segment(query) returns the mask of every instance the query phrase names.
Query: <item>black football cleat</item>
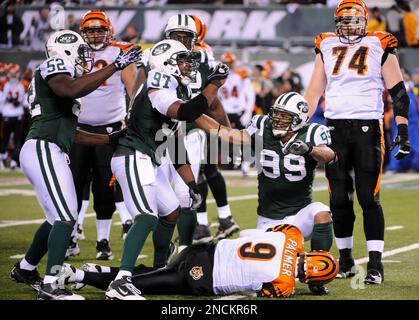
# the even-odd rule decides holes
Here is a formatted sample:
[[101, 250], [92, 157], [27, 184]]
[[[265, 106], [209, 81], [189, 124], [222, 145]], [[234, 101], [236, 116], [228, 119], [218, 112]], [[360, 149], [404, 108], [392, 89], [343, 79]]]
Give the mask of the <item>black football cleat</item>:
[[14, 265], [14, 266], [10, 273], [10, 275], [11, 279], [19, 283], [23, 283], [28, 285], [34, 289], [36, 291], [38, 291], [43, 279], [40, 276], [40, 275], [36, 269], [32, 271], [27, 270], [20, 268], [20, 262], [19, 262]]

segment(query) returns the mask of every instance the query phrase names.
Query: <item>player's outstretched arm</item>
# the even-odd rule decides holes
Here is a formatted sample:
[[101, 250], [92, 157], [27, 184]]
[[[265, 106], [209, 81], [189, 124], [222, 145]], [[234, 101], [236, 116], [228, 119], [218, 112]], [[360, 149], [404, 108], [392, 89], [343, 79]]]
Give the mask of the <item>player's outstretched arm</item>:
[[74, 79], [67, 74], [63, 73], [58, 74], [52, 77], [48, 80], [48, 84], [55, 94], [61, 97], [74, 99], [82, 97], [94, 91], [107, 79], [117, 71], [122, 70], [129, 66], [131, 64], [136, 62], [141, 57], [141, 49], [137, 46], [135, 46], [127, 52], [122, 52], [116, 59], [114, 63], [107, 66], [95, 72]]
[[314, 67], [311, 78], [304, 97], [307, 100], [309, 107], [308, 117], [310, 118], [315, 113], [320, 98], [323, 94], [326, 87], [327, 81], [324, 69], [324, 64], [321, 57], [321, 53], [318, 53], [315, 58]]
[[206, 115], [203, 115], [195, 120], [195, 124], [201, 129], [205, 131], [208, 134], [213, 135], [217, 135], [221, 139], [229, 143], [238, 144], [251, 144], [251, 138], [249, 134], [244, 130], [233, 129], [222, 125], [215, 120], [210, 117]]
[[153, 105], [155, 107], [163, 114], [173, 119], [177, 119], [182, 121], [191, 122], [195, 121], [200, 116], [208, 111], [210, 106], [213, 102], [217, 95], [218, 89], [225, 83], [229, 70], [227, 65], [219, 64], [208, 77], [209, 83], [201, 93], [192, 99], [186, 102], [179, 100], [177, 100], [172, 103], [166, 108], [166, 104], [167, 100], [161, 92], [165, 91], [158, 92], [162, 89], [153, 88], [148, 90], [148, 94]]
[[212, 103], [209, 107], [209, 113], [211, 117], [224, 126], [229, 127], [231, 127], [231, 125], [227, 115], [221, 102], [219, 98], [215, 97]]
[[75, 135], [75, 142], [79, 144], [88, 145], [99, 145], [110, 144], [115, 145], [117, 144], [120, 137], [125, 134], [126, 130], [127, 129], [123, 129], [118, 131], [113, 132], [109, 135], [99, 134], [92, 133], [77, 129]]

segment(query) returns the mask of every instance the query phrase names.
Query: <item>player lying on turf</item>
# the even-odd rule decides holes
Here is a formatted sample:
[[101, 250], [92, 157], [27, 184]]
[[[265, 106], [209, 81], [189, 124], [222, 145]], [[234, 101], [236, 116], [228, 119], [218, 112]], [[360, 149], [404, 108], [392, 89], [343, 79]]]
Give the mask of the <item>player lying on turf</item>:
[[[114, 281], [109, 285], [113, 289], [107, 291], [106, 295], [108, 299], [129, 300], [144, 300], [143, 294], [160, 295], [201, 295], [210, 296], [236, 293], [253, 296], [264, 297], [288, 297], [294, 293], [296, 276], [301, 282], [317, 285], [323, 285], [333, 280], [338, 271], [338, 265], [336, 259], [327, 251], [318, 251], [302, 252], [304, 239], [299, 228], [289, 224], [282, 224], [263, 232], [255, 234], [251, 237], [245, 236], [234, 240], [225, 239], [215, 243], [189, 246], [185, 249], [172, 261], [166, 267], [149, 272], [145, 272], [131, 277], [126, 276]], [[78, 270], [66, 264], [59, 281], [64, 284], [78, 281], [98, 286], [99, 282], [91, 283], [92, 275], [96, 275], [96, 280], [102, 278], [101, 288], [105, 289], [111, 280], [104, 281], [109, 278], [107, 273], [95, 273]]]

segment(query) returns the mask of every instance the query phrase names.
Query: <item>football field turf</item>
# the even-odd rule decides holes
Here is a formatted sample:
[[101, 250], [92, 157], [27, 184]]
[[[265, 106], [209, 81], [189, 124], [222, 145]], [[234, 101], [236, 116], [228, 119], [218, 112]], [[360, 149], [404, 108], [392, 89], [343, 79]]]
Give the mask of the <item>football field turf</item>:
[[[306, 300], [310, 299], [329, 300], [419, 300], [419, 279], [418, 275], [419, 255], [419, 174], [408, 173], [404, 174], [385, 174], [382, 180], [381, 200], [384, 211], [386, 224], [384, 261], [385, 273], [385, 283], [379, 286], [364, 286], [361, 281], [368, 257], [362, 225], [362, 213], [356, 204], [356, 218], [354, 236], [354, 255], [359, 268], [359, 274], [351, 279], [337, 279], [327, 285], [330, 290], [330, 295], [320, 297], [310, 295], [306, 285], [297, 282], [296, 293], [290, 300]], [[21, 173], [1, 172], [0, 177], [0, 250], [0, 300], [34, 300], [37, 294], [27, 286], [13, 282], [9, 276], [13, 264], [21, 258], [31, 241], [35, 231], [44, 218], [43, 214], [32, 189]], [[255, 227], [256, 222], [257, 192], [256, 177], [252, 176], [244, 179], [233, 171], [225, 174], [227, 182], [230, 204], [234, 217], [242, 229]], [[70, 258], [68, 262], [78, 267], [87, 262], [100, 263], [104, 265], [118, 266], [120, 261], [122, 246], [120, 219], [118, 214], [114, 214], [110, 243], [115, 256], [113, 261], [100, 262], [95, 260], [96, 226], [91, 202], [84, 226], [86, 240], [78, 242], [82, 253], [78, 256]], [[323, 173], [319, 170], [314, 187], [314, 201], [321, 201], [328, 205], [328, 195]], [[153, 250], [150, 236], [137, 263], [152, 264]], [[87, 299], [101, 300], [105, 298], [104, 292], [92, 287], [86, 287], [79, 293]], [[148, 300], [163, 299], [177, 300], [196, 299], [220, 299], [186, 296], [145, 296]], [[216, 232], [216, 207], [211, 195], [208, 207], [210, 223], [214, 223], [211, 231]], [[45, 271], [46, 256], [39, 265], [41, 276]], [[253, 299], [236, 295], [223, 297], [229, 299]], [[333, 244], [332, 253], [337, 254], [335, 244]], [[308, 242], [305, 249], [309, 249]]]

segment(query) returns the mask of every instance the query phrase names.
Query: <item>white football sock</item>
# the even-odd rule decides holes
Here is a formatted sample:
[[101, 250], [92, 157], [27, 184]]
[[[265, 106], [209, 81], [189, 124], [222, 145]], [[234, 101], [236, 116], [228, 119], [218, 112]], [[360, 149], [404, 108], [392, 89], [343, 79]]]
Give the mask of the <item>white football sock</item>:
[[84, 278], [85, 272], [83, 270], [77, 269], [76, 270], [75, 277], [75, 281], [78, 282], [82, 282]]
[[124, 276], [131, 276], [132, 274], [132, 273], [128, 271], [120, 270], [117, 275], [115, 279], [115, 280], [119, 280], [120, 279]]
[[346, 249], [352, 249], [353, 247], [353, 237], [351, 236], [352, 237], [340, 238], [335, 238], [336, 242], [336, 245], [339, 250]]
[[20, 262], [19, 267], [20, 265], [20, 268], [25, 270], [32, 271], [36, 269], [36, 266], [33, 265], [28, 262], [27, 261], [24, 257]]
[[384, 249], [384, 241], [380, 240], [368, 240], [367, 243], [367, 248], [368, 252], [373, 251], [377, 251], [382, 253]]
[[232, 215], [231, 212], [230, 206], [228, 204], [222, 207], [218, 207], [218, 218], [220, 219], [224, 219]]
[[97, 230], [97, 241], [99, 241], [103, 239], [105, 239], [109, 240], [110, 235], [110, 231], [112, 223], [112, 219], [107, 219], [103, 220], [96, 220]]
[[83, 228], [84, 219], [88, 208], [89, 206], [89, 200], [83, 200], [82, 203], [82, 205], [78, 216], [77, 223]]
[[111, 271], [111, 267], [107, 266], [101, 266], [101, 273], [110, 273]]
[[197, 218], [198, 224], [203, 225], [208, 225], [208, 213], [206, 212], [197, 212]]
[[127, 220], [132, 220], [132, 218], [128, 211], [124, 202], [115, 202], [115, 205], [118, 212], [120, 216], [121, 220], [122, 223], [125, 224]]
[[43, 281], [44, 284], [50, 284], [54, 282], [59, 278], [55, 276], [45, 275]]

